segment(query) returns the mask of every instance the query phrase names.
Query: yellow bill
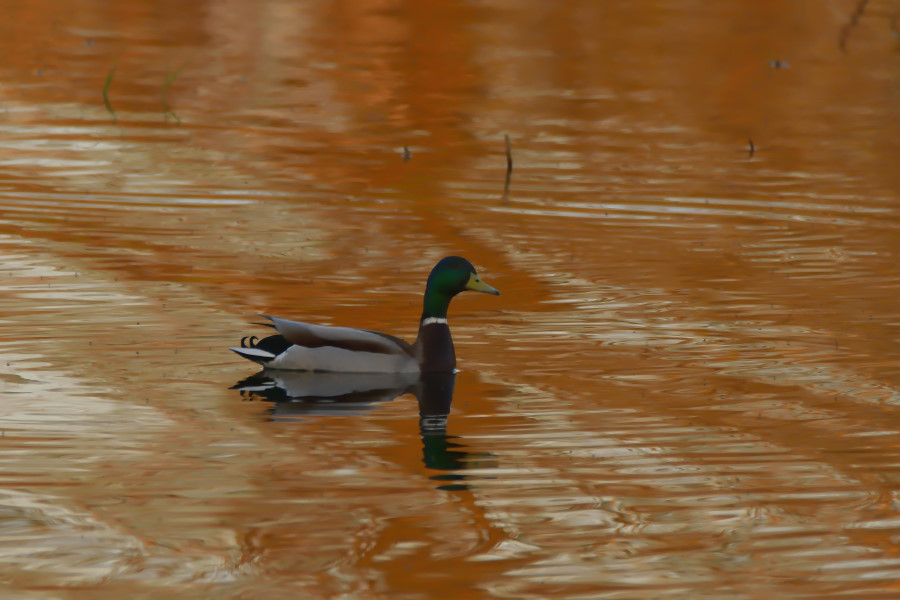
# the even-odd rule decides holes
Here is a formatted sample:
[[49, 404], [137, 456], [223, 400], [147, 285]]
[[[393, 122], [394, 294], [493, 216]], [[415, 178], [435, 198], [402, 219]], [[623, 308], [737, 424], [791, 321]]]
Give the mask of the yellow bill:
[[498, 290], [480, 280], [478, 276], [474, 273], [472, 273], [464, 289], [497, 295], [501, 294]]

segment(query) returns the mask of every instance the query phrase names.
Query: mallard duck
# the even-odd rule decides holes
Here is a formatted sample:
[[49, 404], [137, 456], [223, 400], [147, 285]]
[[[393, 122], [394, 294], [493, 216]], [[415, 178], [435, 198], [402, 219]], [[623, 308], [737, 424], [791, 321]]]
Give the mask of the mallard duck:
[[316, 325], [262, 315], [278, 333], [258, 340], [255, 336], [241, 339], [241, 347], [229, 348], [242, 356], [260, 364], [266, 369], [308, 371], [372, 373], [418, 373], [451, 372], [456, 366], [455, 352], [447, 320], [447, 309], [452, 298], [462, 291], [469, 290], [499, 295], [499, 291], [481, 281], [471, 263], [462, 257], [450, 256], [438, 262], [428, 277], [423, 302], [423, 309], [416, 341], [412, 344], [388, 334], [362, 329]]

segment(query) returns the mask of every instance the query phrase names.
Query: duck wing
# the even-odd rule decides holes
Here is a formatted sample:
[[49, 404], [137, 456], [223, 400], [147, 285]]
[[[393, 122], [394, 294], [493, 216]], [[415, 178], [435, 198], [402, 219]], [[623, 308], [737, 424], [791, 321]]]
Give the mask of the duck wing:
[[330, 346], [356, 352], [367, 352], [411, 356], [411, 345], [398, 338], [378, 332], [353, 328], [316, 325], [284, 319], [267, 315], [259, 315], [271, 321], [273, 326], [283, 338], [292, 344], [308, 348], [317, 348], [325, 346]]

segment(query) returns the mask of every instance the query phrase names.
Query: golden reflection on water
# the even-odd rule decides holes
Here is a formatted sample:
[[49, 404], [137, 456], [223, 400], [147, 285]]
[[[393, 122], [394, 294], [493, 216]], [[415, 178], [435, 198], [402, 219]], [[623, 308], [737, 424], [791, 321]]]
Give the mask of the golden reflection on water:
[[[834, 4], [816, 12], [781, 3], [558, 3], [224, 2], [112, 4], [80, 0], [52, 4], [8, 2], [0, 29], [0, 276], [0, 456], [0, 596], [33, 598], [106, 597], [591, 598], [894, 598], [899, 591], [898, 384], [898, 146], [896, 1]], [[497, 305], [462, 295], [450, 310], [459, 363], [450, 417], [422, 409], [423, 390], [382, 384], [342, 404], [321, 390], [274, 397], [229, 389], [254, 370], [225, 349], [250, 332], [256, 312], [414, 336], [425, 276], [438, 256], [467, 256], [503, 293]], [[516, 167], [505, 193], [507, 133]]]

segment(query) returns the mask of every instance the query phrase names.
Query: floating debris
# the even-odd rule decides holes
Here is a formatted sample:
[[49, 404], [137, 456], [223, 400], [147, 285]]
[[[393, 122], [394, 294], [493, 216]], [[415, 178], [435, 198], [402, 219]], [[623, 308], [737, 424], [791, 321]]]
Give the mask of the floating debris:
[[505, 133], [505, 140], [507, 164], [503, 197], [504, 202], [508, 201], [508, 197], [511, 179], [511, 175], [513, 168], [513, 161], [511, 151], [511, 143], [509, 135]]
[[162, 89], [160, 93], [160, 98], [163, 108], [164, 118], [167, 122], [170, 116], [180, 125], [181, 120], [168, 104], [166, 96], [169, 88], [174, 82], [188, 63], [194, 57], [191, 56], [186, 59], [175, 71], [170, 74], [167, 74], [164, 80]]
[[110, 69], [107, 75], [102, 91], [103, 103], [113, 119], [113, 123], [117, 121], [117, 116], [111, 105], [108, 94], [109, 88], [112, 82], [119, 62], [117, 60]]
[[847, 43], [852, 30], [857, 26], [860, 19], [863, 15], [869, 0], [859, 0], [848, 22], [841, 30], [839, 38], [839, 47], [843, 53], [847, 53]]

